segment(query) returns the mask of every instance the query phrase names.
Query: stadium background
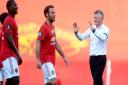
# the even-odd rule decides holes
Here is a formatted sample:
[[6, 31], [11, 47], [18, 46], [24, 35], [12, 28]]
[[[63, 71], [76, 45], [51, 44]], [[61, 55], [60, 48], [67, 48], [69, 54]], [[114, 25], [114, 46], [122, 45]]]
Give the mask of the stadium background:
[[[112, 70], [110, 80], [110, 84], [113, 85], [128, 85], [128, 77], [127, 79], [128, 73], [127, 75], [128, 69], [128, 56], [127, 58], [128, 52], [128, 23], [127, 25], [128, 19], [128, 0], [16, 0], [17, 3], [19, 8], [19, 13], [16, 17], [17, 22], [19, 27], [20, 45], [20, 53], [22, 57], [24, 62], [23, 63], [21, 67], [20, 65], [21, 81], [21, 85], [42, 85], [43, 81], [43, 76], [41, 71], [36, 68], [35, 52], [34, 47], [35, 49], [35, 42], [40, 25], [45, 21], [45, 19], [43, 15], [43, 9], [46, 5], [51, 4], [55, 5], [56, 13], [56, 21], [54, 24], [56, 28], [57, 38], [66, 55], [67, 55], [71, 62], [70, 66], [66, 67], [63, 61], [57, 53], [56, 66], [56, 67], [58, 75], [61, 80], [62, 85], [90, 85], [92, 84], [92, 80], [91, 75], [89, 68], [89, 40], [83, 41], [81, 42], [76, 39], [73, 33], [73, 29], [72, 26], [73, 22], [77, 22], [78, 23], [80, 27], [80, 31], [83, 32], [86, 30], [89, 24], [88, 22], [89, 20], [93, 22], [93, 13], [96, 9], [100, 9], [104, 11], [105, 17], [105, 21], [104, 19], [105, 24], [109, 26], [110, 30], [110, 34], [108, 46], [108, 59], [110, 59], [112, 64], [111, 68]], [[8, 0], [0, 0], [0, 13], [6, 11], [6, 1]], [[104, 73], [104, 83], [106, 83], [106, 70]]]

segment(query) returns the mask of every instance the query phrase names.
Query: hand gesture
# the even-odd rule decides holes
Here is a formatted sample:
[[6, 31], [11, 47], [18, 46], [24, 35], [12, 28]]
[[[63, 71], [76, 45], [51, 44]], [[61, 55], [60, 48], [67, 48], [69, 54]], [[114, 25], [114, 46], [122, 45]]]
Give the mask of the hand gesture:
[[67, 57], [65, 57], [63, 58], [66, 65], [68, 66], [70, 62], [69, 61]]
[[40, 69], [41, 69], [41, 64], [40, 60], [37, 60], [37, 68]]
[[77, 25], [77, 23], [73, 23], [74, 32], [78, 32], [79, 28]]
[[95, 32], [95, 29], [90, 21], [89, 20], [90, 30], [93, 32]]
[[16, 57], [18, 64], [19, 65], [23, 64], [22, 63], [22, 59], [19, 55]]

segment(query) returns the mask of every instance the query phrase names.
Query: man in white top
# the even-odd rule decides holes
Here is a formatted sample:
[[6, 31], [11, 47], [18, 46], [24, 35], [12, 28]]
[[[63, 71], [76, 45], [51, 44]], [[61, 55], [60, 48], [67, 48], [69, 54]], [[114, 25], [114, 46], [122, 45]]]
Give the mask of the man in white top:
[[75, 34], [78, 39], [82, 41], [83, 40], [89, 38], [90, 38], [90, 61], [89, 59], [91, 73], [93, 78], [93, 85], [103, 85], [102, 76], [106, 63], [106, 47], [109, 34], [109, 28], [105, 25], [103, 23], [104, 15], [102, 11], [100, 10], [96, 10], [94, 13], [94, 23], [96, 24], [92, 25], [90, 21], [89, 23], [90, 25], [88, 29], [82, 34], [79, 32], [79, 28], [76, 22], [75, 24], [74, 22], [73, 26]]

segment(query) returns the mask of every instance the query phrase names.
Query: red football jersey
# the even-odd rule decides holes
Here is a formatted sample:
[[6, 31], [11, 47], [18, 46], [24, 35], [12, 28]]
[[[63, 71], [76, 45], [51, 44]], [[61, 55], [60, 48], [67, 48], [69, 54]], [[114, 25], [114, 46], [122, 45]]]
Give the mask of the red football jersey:
[[0, 27], [0, 58], [1, 56], [1, 50], [2, 44], [1, 46], [2, 40], [2, 27]]
[[15, 20], [12, 16], [7, 16], [7, 17], [4, 22], [3, 29], [4, 34], [4, 39], [2, 43], [2, 61], [9, 57], [14, 56], [12, 57], [16, 57], [16, 56], [15, 52], [11, 49], [6, 38], [6, 35], [5, 34], [8, 32], [10, 32], [12, 36], [14, 43], [17, 49], [18, 49], [18, 27]]
[[2, 55], [1, 56], [2, 52], [1, 54], [2, 43], [3, 37], [4, 39], [3, 29], [4, 28], [0, 27], [0, 68], [2, 68], [3, 67], [1, 59]]
[[41, 44], [40, 45], [40, 60], [42, 64], [46, 62], [50, 62], [54, 64], [55, 64], [55, 36], [56, 38], [55, 33], [55, 29], [53, 25], [52, 24], [50, 25], [45, 22], [40, 28], [38, 35], [37, 41], [38, 40], [40, 40]]
[[4, 28], [0, 27], [0, 58], [1, 56], [1, 52], [2, 46], [2, 42], [4, 39], [4, 34], [3, 29]]

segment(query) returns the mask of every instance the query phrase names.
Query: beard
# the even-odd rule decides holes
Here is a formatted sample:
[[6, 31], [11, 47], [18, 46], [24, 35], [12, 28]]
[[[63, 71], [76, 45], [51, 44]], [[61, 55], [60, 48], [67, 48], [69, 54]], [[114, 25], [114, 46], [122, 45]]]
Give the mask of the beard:
[[50, 23], [52, 23], [56, 20], [53, 19], [49, 19]]
[[55, 21], [55, 17], [53, 17], [49, 15], [48, 14], [48, 19], [50, 23], [53, 23]]

